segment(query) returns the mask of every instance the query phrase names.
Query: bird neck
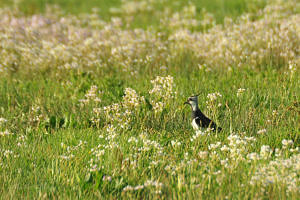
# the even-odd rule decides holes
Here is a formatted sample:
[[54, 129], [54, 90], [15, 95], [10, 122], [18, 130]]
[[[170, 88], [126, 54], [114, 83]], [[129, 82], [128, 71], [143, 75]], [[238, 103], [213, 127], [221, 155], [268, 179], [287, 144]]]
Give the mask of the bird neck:
[[196, 112], [195, 111], [199, 110], [198, 105], [196, 104], [191, 104], [192, 110], [192, 111]]

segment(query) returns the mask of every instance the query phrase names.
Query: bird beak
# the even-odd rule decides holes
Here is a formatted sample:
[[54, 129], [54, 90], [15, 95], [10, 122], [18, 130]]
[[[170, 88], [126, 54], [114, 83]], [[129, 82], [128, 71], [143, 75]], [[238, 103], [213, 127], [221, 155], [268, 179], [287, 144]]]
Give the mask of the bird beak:
[[184, 106], [186, 104], [189, 104], [189, 102], [184, 102]]

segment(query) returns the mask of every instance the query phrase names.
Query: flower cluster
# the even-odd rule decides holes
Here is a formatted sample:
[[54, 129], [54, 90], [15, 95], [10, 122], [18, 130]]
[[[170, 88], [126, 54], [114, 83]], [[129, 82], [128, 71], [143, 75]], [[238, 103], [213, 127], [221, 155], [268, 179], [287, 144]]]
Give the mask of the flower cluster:
[[[155, 5], [163, 2], [155, 0], [143, 0], [141, 1], [123, 1], [120, 9], [111, 9], [115, 13], [121, 13], [123, 17], [113, 17], [108, 21], [104, 21], [94, 12], [88, 15], [72, 16], [62, 16], [61, 11], [56, 8], [47, 7], [45, 14], [41, 15], [25, 16], [9, 8], [0, 8], [0, 37], [1, 41], [0, 48], [0, 73], [11, 71], [34, 69], [44, 69], [53, 68], [63, 70], [99, 68], [107, 68], [113, 66], [132, 75], [138, 73], [141, 67], [148, 66], [162, 70], [161, 65], [154, 65], [163, 61], [163, 65], [172, 67], [171, 63], [184, 53], [189, 52], [197, 64], [208, 66], [209, 68], [218, 67], [232, 68], [237, 67], [259, 67], [264, 64], [269, 64], [273, 66], [285, 66], [292, 75], [296, 71], [299, 60], [299, 54], [298, 47], [300, 42], [299, 33], [299, 16], [296, 10], [297, 4], [296, 0], [287, 0], [269, 1], [265, 8], [255, 13], [248, 13], [243, 15], [235, 22], [227, 17], [223, 25], [217, 25], [213, 15], [202, 9], [200, 20], [196, 15], [196, 6], [191, 3], [178, 11], [170, 11], [169, 9], [159, 10], [154, 9]], [[140, 12], [149, 12], [161, 19], [158, 29], [149, 30], [137, 29], [130, 29], [131, 25]], [[160, 27], [166, 29], [166, 33], [162, 33]]]
[[105, 144], [99, 144], [95, 147], [90, 150], [90, 152], [92, 156], [88, 162], [89, 163], [88, 170], [89, 171], [91, 172], [98, 171], [104, 168], [105, 166], [105, 164], [103, 162], [104, 156], [107, 152], [111, 152], [111, 150], [112, 150], [119, 147], [119, 144], [117, 140], [119, 135], [118, 133], [117, 135], [117, 129], [112, 125], [108, 125], [104, 134], [98, 136], [104, 143]]
[[300, 155], [299, 153], [287, 158], [277, 158], [274, 160], [269, 162], [268, 164], [257, 167], [257, 169], [250, 182], [253, 185], [259, 184], [260, 185], [262, 189], [266, 189], [269, 185], [276, 184], [285, 185], [287, 188], [287, 192], [300, 192], [300, 186], [299, 188], [300, 180], [299, 176], [300, 170]]
[[254, 137], [241, 136], [236, 134], [232, 134], [227, 138], [229, 142], [227, 147], [226, 145], [222, 146], [221, 151], [225, 152], [228, 151], [229, 158], [227, 159], [230, 159], [232, 163], [232, 166], [237, 166], [241, 161], [245, 161], [252, 145], [253, 145], [256, 140]]
[[161, 112], [166, 105], [170, 102], [170, 99], [172, 99], [176, 93], [174, 90], [175, 85], [174, 83], [174, 79], [170, 75], [166, 77], [157, 76], [154, 80], [151, 80], [153, 87], [149, 92], [152, 96], [151, 95], [152, 98], [151, 103], [155, 112], [156, 113], [157, 113]]
[[[185, 51], [190, 50], [195, 53], [197, 58], [200, 63], [204, 63], [210, 66], [219, 67], [229, 66], [240, 67], [246, 66], [259, 67], [260, 65], [272, 63], [272, 65], [282, 66], [283, 65], [288, 66], [290, 62], [299, 63], [299, 51], [297, 50], [300, 40], [297, 30], [299, 30], [299, 17], [296, 13], [297, 2], [292, 0], [287, 2], [281, 1], [269, 1], [267, 6], [260, 12], [252, 14], [248, 13], [240, 17], [237, 23], [233, 23], [231, 19], [226, 19], [224, 26], [217, 25], [213, 26], [206, 32], [192, 32], [187, 29], [180, 29], [171, 34], [169, 38], [174, 42], [174, 51], [178, 51], [177, 47], [181, 47]], [[291, 71], [295, 68], [291, 65]], [[171, 52], [175, 54], [177, 52]], [[254, 18], [257, 20], [252, 20]]]
[[45, 113], [44, 108], [43, 110], [40, 106], [36, 105], [32, 105], [31, 109], [30, 110], [28, 115], [29, 121], [32, 125], [39, 125], [41, 122], [46, 120], [47, 118], [47, 117]]
[[1, 125], [7, 122], [8, 121], [4, 118], [0, 118], [0, 125]]
[[79, 150], [83, 148], [86, 143], [87, 145], [87, 142], [85, 141], [80, 140], [78, 144], [78, 145], [73, 146], [69, 146], [64, 143], [61, 143], [61, 148], [63, 149], [64, 153], [65, 154], [60, 155], [60, 158], [63, 160], [69, 160], [75, 157], [75, 155], [74, 154]]
[[174, 79], [170, 75], [166, 77], [157, 76], [154, 80], [151, 80], [152, 86], [153, 84], [153, 89], [149, 91], [149, 93], [155, 96], [160, 99], [166, 100], [166, 101], [171, 98], [173, 98], [175, 93], [174, 93], [173, 89], [175, 85], [174, 84]]
[[207, 95], [207, 98], [210, 99], [208, 100], [212, 102], [217, 100], [218, 97], [222, 97], [222, 95], [218, 92], [214, 93], [212, 93]]
[[14, 133], [10, 132], [7, 130], [0, 132], [0, 136], [5, 136], [14, 135]]
[[2, 153], [3, 158], [1, 159], [6, 158], [13, 157], [17, 157], [12, 150], [4, 150], [0, 149], [0, 156]]
[[98, 96], [98, 94], [102, 94], [100, 93], [102, 92], [98, 91], [98, 87], [96, 85], [92, 85], [91, 87], [85, 95], [86, 98], [84, 99], [80, 99], [79, 102], [83, 104], [86, 104], [90, 102], [94, 102], [98, 103], [102, 101], [101, 100]]
[[[255, 169], [255, 174], [251, 178], [250, 185], [260, 185], [263, 191], [269, 186], [275, 184], [283, 185], [287, 187], [287, 192], [299, 192], [300, 190], [299, 186], [300, 180], [298, 174], [300, 173], [299, 162], [299, 157], [300, 153], [299, 148], [292, 148], [293, 144], [294, 144], [292, 140], [282, 140], [282, 149], [276, 148], [274, 152], [269, 145], [262, 145], [259, 152], [252, 151], [257, 138], [244, 136], [236, 134], [233, 134], [227, 137], [229, 143], [221, 144], [224, 142], [219, 142], [213, 143], [208, 146], [208, 151], [200, 151], [198, 154], [199, 158], [203, 160], [209, 159], [208, 163], [211, 162], [219, 161], [221, 166], [223, 166], [231, 171], [237, 168], [240, 164], [251, 163], [251, 168]], [[275, 158], [273, 157], [273, 153], [275, 153]]]
[[93, 110], [95, 114], [92, 121], [97, 123], [100, 121], [100, 117], [103, 116], [106, 118], [107, 123], [111, 123], [115, 125], [118, 129], [125, 129], [129, 127], [132, 120], [137, 114], [138, 109], [140, 109], [142, 105], [146, 104], [145, 103], [145, 100], [143, 96], [139, 96], [136, 92], [136, 91], [131, 88], [126, 88], [124, 92], [125, 94], [123, 97], [122, 102], [118, 103], [115, 103], [111, 105], [102, 107], [103, 108], [94, 108]]
[[241, 95], [247, 90], [243, 88], [239, 88], [237, 91], [237, 97], [243, 96]]
[[131, 191], [135, 191], [144, 189], [148, 187], [155, 187], [156, 190], [155, 193], [159, 194], [161, 193], [161, 189], [163, 186], [163, 184], [157, 181], [147, 180], [144, 184], [135, 186], [134, 187], [129, 185], [126, 186], [123, 190], [123, 192]]
[[128, 109], [136, 109], [141, 105], [145, 103], [145, 100], [143, 96], [140, 97], [136, 92], [136, 91], [130, 88], [126, 88], [125, 90], [125, 94], [123, 98], [123, 102], [122, 102], [124, 107]]
[[27, 136], [25, 135], [21, 135], [17, 137], [17, 146], [22, 147], [26, 147], [27, 145]]
[[262, 135], [266, 133], [268, 131], [266, 129], [262, 129], [258, 131], [257, 132], [258, 135]]
[[207, 95], [208, 100], [206, 101], [206, 105], [208, 109], [209, 110], [214, 113], [216, 112], [217, 108], [218, 107], [222, 106], [222, 105], [219, 100], [222, 96], [219, 92], [214, 92], [216, 93], [211, 93]]

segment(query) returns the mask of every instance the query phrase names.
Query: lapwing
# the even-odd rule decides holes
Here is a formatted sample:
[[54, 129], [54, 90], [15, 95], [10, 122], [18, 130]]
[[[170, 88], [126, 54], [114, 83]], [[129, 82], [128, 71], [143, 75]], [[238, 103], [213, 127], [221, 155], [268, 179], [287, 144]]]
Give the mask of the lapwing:
[[192, 126], [194, 130], [197, 130], [201, 128], [210, 128], [214, 131], [216, 131], [220, 132], [222, 129], [222, 128], [217, 126], [215, 122], [214, 122], [203, 114], [200, 110], [198, 106], [198, 95], [196, 95], [188, 98], [188, 100], [183, 104], [187, 104], [191, 106], [192, 110]]

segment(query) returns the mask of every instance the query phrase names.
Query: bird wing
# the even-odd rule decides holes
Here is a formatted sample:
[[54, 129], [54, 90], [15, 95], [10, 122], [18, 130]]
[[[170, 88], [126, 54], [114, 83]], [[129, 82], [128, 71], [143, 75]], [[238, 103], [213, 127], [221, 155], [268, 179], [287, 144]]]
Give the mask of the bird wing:
[[197, 117], [196, 116], [195, 121], [200, 127], [208, 128], [209, 127], [215, 130], [216, 130], [217, 126], [215, 122], [214, 122], [203, 114], [199, 117]]

